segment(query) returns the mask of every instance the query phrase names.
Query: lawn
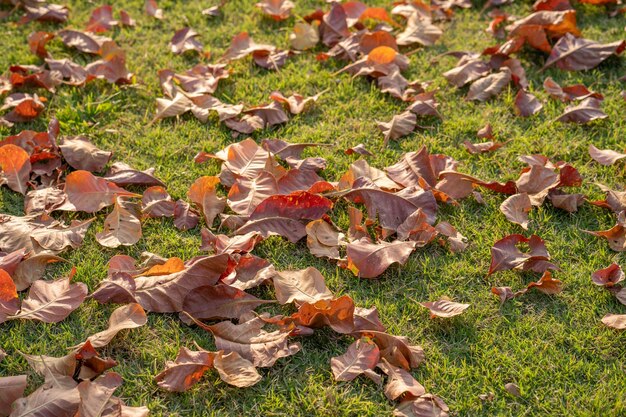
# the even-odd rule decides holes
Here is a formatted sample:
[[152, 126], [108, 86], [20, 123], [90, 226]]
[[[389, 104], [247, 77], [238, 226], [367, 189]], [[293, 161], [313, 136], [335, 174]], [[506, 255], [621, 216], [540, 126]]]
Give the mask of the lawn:
[[[404, 266], [393, 265], [377, 280], [365, 280], [329, 261], [312, 256], [304, 241], [294, 244], [275, 236], [259, 244], [253, 253], [271, 261], [277, 270], [318, 267], [335, 295], [349, 294], [360, 307], [376, 306], [390, 334], [404, 335], [425, 349], [426, 362], [411, 373], [428, 391], [446, 400], [452, 416], [626, 416], [626, 334], [603, 326], [600, 320], [606, 313], [626, 314], [626, 307], [591, 282], [589, 274], [614, 262], [626, 265], [624, 254], [612, 251], [604, 241], [581, 231], [612, 228], [615, 218], [609, 211], [586, 203], [572, 215], [547, 204], [532, 211], [529, 232], [507, 221], [499, 210], [504, 196], [484, 191], [484, 206], [469, 198], [454, 206], [440, 205], [439, 219], [450, 222], [469, 240], [468, 250], [454, 254], [434, 243], [416, 251]], [[288, 123], [251, 134], [258, 143], [266, 137], [331, 145], [307, 149], [304, 155], [325, 157], [329, 165], [320, 175], [335, 182], [358, 157], [345, 155], [343, 151], [362, 142], [373, 154], [367, 162], [381, 169], [395, 163], [402, 154], [426, 146], [430, 152], [448, 154], [460, 162], [458, 170], [487, 180], [515, 180], [525, 165], [516, 158], [535, 153], [574, 164], [585, 180], [580, 191], [591, 199], [604, 198], [596, 182], [618, 189], [626, 183], [626, 169], [623, 161], [607, 168], [594, 162], [587, 153], [588, 144], [623, 151], [626, 144], [626, 117], [620, 77], [626, 74], [624, 57], [612, 57], [594, 70], [570, 72], [554, 68], [539, 72], [546, 56], [526, 49], [517, 56], [525, 66], [532, 91], [545, 104], [540, 114], [527, 118], [516, 117], [512, 108], [516, 90], [507, 88], [498, 97], [484, 103], [464, 101], [468, 88], [456, 89], [440, 75], [455, 65], [454, 57], [433, 58], [445, 52], [459, 50], [479, 52], [497, 42], [485, 29], [490, 19], [479, 12], [484, 2], [476, 2], [474, 9], [456, 11], [452, 22], [438, 23], [445, 33], [435, 45], [412, 52], [406, 79], [432, 82], [443, 119], [385, 146], [375, 121], [387, 121], [407, 105], [383, 93], [367, 78], [335, 73], [345, 64], [331, 59], [321, 63], [314, 58], [323, 46], [291, 58], [279, 72], [261, 69], [248, 58], [233, 63], [230, 78], [221, 81], [215, 96], [228, 103], [264, 104], [273, 90], [308, 96], [327, 90], [309, 111], [293, 117]], [[179, 73], [204, 60], [193, 52], [177, 57], [167, 47], [174, 31], [190, 25], [215, 59], [223, 54], [235, 34], [245, 30], [258, 42], [289, 48], [289, 31], [298, 18], [327, 5], [322, 1], [298, 1], [292, 17], [280, 23], [264, 17], [251, 0], [228, 0], [220, 17], [207, 18], [199, 12], [212, 2], [158, 1], [166, 17], [159, 21], [143, 13], [143, 1], [108, 2], [138, 20], [135, 28], [115, 28], [109, 33], [127, 52], [127, 68], [136, 75], [136, 83], [122, 88], [98, 80], [83, 87], [62, 86], [48, 97], [47, 109], [37, 121], [0, 129], [2, 138], [25, 129], [44, 131], [51, 116], [59, 119], [62, 135], [87, 134], [99, 148], [114, 151], [113, 159], [140, 169], [154, 167], [174, 199], [183, 198], [196, 177], [219, 174], [219, 163], [195, 164], [193, 158], [200, 151], [215, 152], [247, 136], [232, 137], [230, 130], [213, 118], [203, 124], [190, 114], [150, 123], [156, 111], [155, 99], [162, 95], [156, 70], [168, 68]], [[389, 416], [394, 408], [377, 385], [363, 377], [349, 383], [334, 381], [329, 364], [331, 357], [342, 354], [353, 339], [325, 330], [300, 339], [302, 351], [261, 370], [262, 382], [245, 389], [230, 387], [211, 371], [187, 393], [169, 393], [158, 388], [153, 378], [181, 347], [215, 349], [211, 334], [182, 323], [176, 314], [148, 314], [148, 325], [118, 335], [102, 353], [116, 359], [125, 384], [117, 392], [131, 406], [147, 405], [155, 416]], [[58, 325], [16, 320], [0, 325], [0, 347], [10, 355], [0, 364], [0, 376], [29, 373], [31, 391], [41, 382], [18, 352], [59, 356], [91, 334], [104, 329], [113, 306], [89, 300]], [[91, 293], [106, 276], [107, 261], [119, 252], [138, 258], [143, 251], [185, 259], [200, 255], [200, 228], [180, 232], [169, 219], [148, 219], [143, 226], [144, 237], [134, 246], [110, 250], [99, 245], [93, 235], [102, 228], [104, 215], [100, 214], [80, 248], [63, 254], [68, 262], [47, 269], [46, 278], [60, 277], [76, 266], [76, 280], [88, 284]], [[553, 275], [564, 282], [564, 292], [553, 296], [532, 292], [501, 305], [490, 290], [492, 286], [523, 287], [537, 275], [510, 271], [488, 275], [491, 245], [510, 233], [537, 234], [544, 239], [553, 260], [562, 268]], [[19, 12], [0, 25], [3, 44], [0, 69], [16, 64], [40, 64], [42, 60], [29, 52], [26, 37], [34, 30], [57, 30], [64, 26], [84, 29], [92, 10], [103, 2], [61, 1], [71, 7], [70, 20], [64, 25], [37, 22], [18, 26]], [[541, 84], [548, 75], [562, 85], [581, 83], [603, 94], [607, 119], [583, 125], [554, 122], [566, 105], [548, 97]], [[575, 4], [583, 37], [606, 43], [624, 38], [624, 17], [608, 18], [603, 7]], [[462, 315], [448, 320], [433, 319], [417, 302], [439, 300], [443, 295], [472, 306]], [[494, 153], [470, 155], [462, 145], [464, 140], [477, 141], [476, 132], [489, 122], [498, 140], [511, 142]], [[23, 216], [23, 196], [1, 187], [0, 212]], [[69, 57], [84, 65], [90, 59], [54, 39], [47, 48], [55, 58]], [[531, 2], [519, 1], [505, 8], [510, 15], [525, 16], [531, 12]], [[340, 227], [347, 229], [346, 205], [340, 202], [330, 215]], [[291, 315], [295, 308], [271, 306], [257, 310]], [[503, 387], [511, 381], [521, 388], [521, 397], [510, 396]], [[260, 298], [273, 297], [271, 287], [250, 290]], [[391, 8], [391, 2], [372, 1], [367, 4]], [[478, 395], [495, 393], [492, 401], [482, 401]], [[90, 216], [80, 213], [69, 217], [85, 219]]]

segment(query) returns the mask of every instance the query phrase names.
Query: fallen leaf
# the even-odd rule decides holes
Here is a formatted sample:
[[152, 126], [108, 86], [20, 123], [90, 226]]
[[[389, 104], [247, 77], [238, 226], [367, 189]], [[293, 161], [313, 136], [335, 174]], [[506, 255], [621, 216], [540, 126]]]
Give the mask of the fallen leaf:
[[230, 352], [226, 354], [222, 351], [220, 351], [215, 354], [213, 365], [218, 372], [223, 381], [231, 385], [242, 388], [252, 386], [259, 382], [262, 378], [252, 363], [248, 360], [239, 355], [236, 351]]
[[87, 295], [88, 290], [86, 285], [82, 283], [70, 284], [70, 278], [62, 278], [55, 281], [47, 281], [39, 280], [33, 283], [26, 298], [22, 302], [21, 308], [19, 313], [9, 318], [14, 319], [19, 319], [36, 320], [48, 323], [56, 323], [63, 320], [76, 309], [80, 306]]
[[373, 370], [379, 361], [380, 353], [378, 346], [370, 340], [366, 338], [361, 338], [352, 343], [344, 354], [340, 356], [331, 358], [331, 369], [336, 381], [352, 381], [367, 370]]
[[388, 144], [389, 140], [395, 140], [412, 132], [417, 125], [417, 118], [415, 114], [406, 111], [398, 115], [393, 116], [390, 122], [377, 122], [379, 129], [384, 133], [384, 145]]
[[114, 204], [116, 197], [141, 197], [138, 195], [127, 191], [102, 178], [96, 177], [88, 171], [80, 170], [71, 173], [67, 175], [64, 190], [67, 195], [67, 201], [75, 211], [82, 211], [92, 213], [99, 211], [103, 208], [108, 206]]
[[531, 201], [527, 193], [520, 193], [520, 194], [516, 194], [509, 197], [500, 205], [500, 211], [504, 214], [507, 219], [513, 223], [519, 224], [523, 229], [528, 230], [528, 214], [532, 207]]
[[570, 122], [582, 124], [587, 123], [591, 121], [608, 117], [609, 116], [600, 109], [600, 101], [592, 97], [590, 97], [583, 100], [577, 105], [571, 105], [565, 108], [564, 113], [555, 120], [562, 122]]
[[11, 144], [7, 144], [0, 147], [0, 167], [3, 175], [9, 188], [26, 196], [31, 169], [30, 157], [28, 153], [18, 146]]
[[23, 397], [24, 392], [27, 386], [27, 375], [20, 375], [18, 376], [12, 376], [0, 377], [0, 415], [7, 416], [11, 414], [13, 409], [12, 406], [18, 399]]
[[613, 55], [619, 55], [626, 47], [626, 41], [619, 41], [604, 45], [593, 41], [576, 37], [570, 33], [566, 33], [553, 47], [551, 53], [542, 69], [543, 70], [555, 64], [561, 70], [586, 70], [594, 68], [607, 58]]
[[71, 167], [77, 170], [83, 170], [93, 172], [101, 172], [111, 158], [112, 152], [100, 150], [94, 145], [84, 136], [71, 136], [64, 137], [59, 147], [62, 153], [63, 157]]
[[347, 245], [347, 251], [348, 267], [353, 273], [361, 278], [376, 278], [382, 274], [386, 269], [394, 263], [398, 263], [403, 266], [410, 255], [415, 249], [417, 243], [410, 241], [401, 241], [372, 243], [368, 238], [362, 238]]
[[602, 165], [609, 166], [614, 164], [621, 159], [626, 158], [626, 154], [617, 152], [609, 149], [601, 150], [597, 148], [592, 144], [589, 144], [589, 153], [591, 158]]
[[626, 314], [607, 314], [601, 319], [602, 323], [609, 327], [621, 330], [626, 329]]
[[275, 296], [279, 303], [286, 304], [294, 302], [299, 305], [305, 303], [314, 303], [320, 300], [330, 300], [334, 296], [326, 286], [324, 277], [315, 267], [309, 267], [303, 270], [285, 271], [278, 272], [272, 278], [276, 293]]
[[165, 370], [158, 374], [155, 378], [158, 386], [169, 391], [178, 392], [182, 392], [187, 390], [192, 386], [213, 366], [215, 353], [204, 351], [192, 351], [182, 346], [174, 362], [168, 361], [165, 366]]
[[470, 87], [466, 99], [468, 100], [485, 101], [494, 96], [498, 95], [511, 81], [511, 72], [507, 67], [503, 67], [500, 72], [486, 76], [474, 82]]
[[127, 246], [131, 246], [137, 243], [142, 235], [141, 223], [139, 219], [139, 209], [137, 205], [117, 198], [115, 201], [114, 208], [104, 221], [103, 231], [96, 233], [96, 240], [103, 246], [113, 248], [119, 247], [120, 245]]
[[88, 339], [94, 348], [98, 348], [106, 346], [121, 330], [127, 329], [131, 329], [143, 326], [147, 323], [147, 317], [145, 312], [139, 304], [131, 303], [120, 307], [113, 311], [109, 319], [109, 323], [108, 328], [89, 337]]
[[418, 381], [414, 379], [412, 375], [404, 369], [391, 365], [387, 360], [383, 358], [378, 366], [388, 375], [388, 381], [384, 391], [386, 397], [392, 401], [402, 398], [403, 399], [412, 399], [417, 398], [425, 394], [425, 389]]
[[528, 117], [538, 113], [543, 107], [540, 101], [532, 94], [528, 92], [523, 90], [519, 90], [516, 96], [514, 104], [515, 104], [515, 110], [516, 114], [522, 117]]
[[625, 274], [619, 265], [613, 262], [611, 265], [605, 268], [596, 271], [592, 273], [591, 278], [593, 283], [600, 286], [607, 287], [612, 287], [620, 282], [625, 279]]
[[438, 317], [444, 318], [448, 318], [456, 316], [462, 314], [471, 304], [464, 304], [451, 301], [444, 299], [433, 302], [426, 302], [418, 303], [422, 306], [426, 308], [430, 311], [431, 318]]
[[520, 389], [516, 384], [512, 383], [506, 383], [504, 387], [506, 391], [510, 394], [515, 397], [521, 397], [521, 393]]

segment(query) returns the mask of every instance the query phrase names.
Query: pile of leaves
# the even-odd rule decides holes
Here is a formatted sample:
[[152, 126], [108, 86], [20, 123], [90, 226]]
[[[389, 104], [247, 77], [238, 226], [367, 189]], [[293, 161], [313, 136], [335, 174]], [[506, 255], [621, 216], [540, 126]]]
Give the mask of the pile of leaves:
[[[318, 269], [277, 271], [269, 261], [253, 254], [255, 247], [270, 236], [280, 236], [294, 244], [303, 241], [314, 256], [327, 259], [363, 279], [376, 279], [394, 264], [404, 265], [412, 253], [429, 245], [445, 245], [453, 254], [465, 250], [469, 243], [451, 223], [437, 220], [440, 205], [459, 206], [466, 197], [483, 203], [482, 192], [505, 194], [500, 209], [507, 220], [527, 231], [532, 209], [547, 202], [572, 214], [586, 203], [606, 208], [615, 215], [616, 225], [608, 230], [587, 232], [606, 239], [612, 250], [626, 252], [626, 191], [601, 186], [607, 199], [590, 202], [585, 195], [571, 191], [585, 181], [573, 165], [540, 154], [518, 156], [524, 165], [517, 179], [504, 182], [479, 179], [461, 172], [461, 163], [447, 155], [430, 153], [426, 147], [405, 153], [391, 166], [374, 168], [364, 158], [372, 154], [360, 143], [344, 152], [363, 156], [338, 178], [327, 178], [324, 158], [302, 156], [314, 143], [288, 143], [279, 139], [243, 139], [215, 152], [198, 152], [195, 162], [220, 164], [219, 176], [202, 176], [190, 185], [186, 200], [174, 200], [152, 169], [139, 171], [120, 161], [111, 163], [113, 152], [97, 148], [87, 136], [64, 136], [53, 117], [46, 132], [23, 130], [0, 141], [0, 183], [24, 196], [24, 216], [0, 214], [0, 322], [31, 319], [54, 324], [66, 319], [88, 297], [86, 284], [73, 281], [75, 272], [53, 281], [42, 279], [48, 264], [65, 261], [59, 254], [79, 249], [94, 219], [65, 221], [72, 212], [104, 217], [104, 226], [94, 234], [99, 245], [110, 248], [137, 244], [142, 237], [142, 222], [149, 218], [172, 218], [174, 226], [183, 231], [200, 227], [202, 256], [184, 260], [149, 254], [141, 261], [119, 253], [109, 260], [107, 275], [89, 297], [100, 303], [121, 304], [111, 315], [109, 327], [72, 347], [65, 357], [22, 354], [44, 383], [25, 397], [27, 375], [0, 377], [0, 415], [147, 416], [148, 409], [129, 407], [113, 393], [122, 383], [114, 359], [101, 357], [97, 350], [106, 346], [119, 331], [146, 325], [146, 313], [177, 313], [183, 323], [201, 328], [213, 335], [217, 351], [183, 348], [155, 379], [157, 386], [169, 391], [186, 391], [213, 368], [224, 382], [237, 387], [250, 387], [263, 379], [260, 370], [300, 352], [299, 339], [324, 328], [353, 339], [345, 354], [328, 359], [336, 381], [351, 381], [361, 376], [383, 385], [386, 398], [397, 403], [394, 416], [449, 415], [445, 401], [425, 389], [409, 372], [425, 360], [424, 349], [405, 338], [388, 332], [374, 306], [357, 306], [350, 296], [332, 293]], [[158, 98], [152, 123], [189, 112], [203, 123], [220, 122], [238, 134], [248, 134], [288, 122], [324, 96], [323, 91], [311, 97], [274, 91], [266, 104], [225, 103], [213, 95], [230, 76], [230, 62], [251, 56], [256, 66], [277, 72], [292, 56], [322, 46], [328, 49], [315, 55], [321, 63], [331, 59], [347, 62], [339, 72], [367, 78], [407, 108], [388, 122], [378, 122], [385, 144], [414, 132], [420, 122], [440, 117], [434, 90], [427, 91], [430, 83], [407, 80], [401, 73], [408, 68], [412, 47], [431, 47], [443, 35], [442, 22], [453, 19], [456, 8], [472, 7], [469, 1], [398, 2], [390, 11], [356, 2], [336, 3], [298, 19], [290, 36], [292, 51], [255, 43], [247, 32], [236, 34], [227, 52], [212, 64], [199, 63], [181, 74], [167, 68], [157, 71], [164, 97]], [[503, 42], [481, 51], [450, 51], [438, 58], [455, 57], [457, 65], [441, 74], [453, 86], [467, 89], [466, 100], [487, 101], [511, 86], [516, 89], [515, 114], [527, 118], [542, 110], [542, 103], [532, 94], [518, 52], [530, 48], [546, 55], [544, 66], [570, 71], [591, 69], [626, 48], [624, 41], [604, 45], [582, 38], [570, 2], [537, 0], [531, 15], [516, 19], [494, 7], [508, 2], [489, 1], [489, 32]], [[103, 34], [118, 25], [135, 26], [128, 13], [105, 5], [95, 9], [84, 31], [68, 28], [53, 32], [35, 32], [27, 39], [30, 50], [42, 60], [42, 65], [12, 65], [0, 82], [0, 93], [5, 94], [1, 123], [9, 127], [42, 116], [47, 98], [64, 85], [81, 86], [102, 79], [119, 85], [137, 82], [127, 69], [124, 49]], [[537, 274], [537, 279], [518, 291], [502, 285], [491, 290], [503, 303], [534, 289], [550, 295], [564, 290], [545, 241], [537, 235], [509, 234], [493, 244], [488, 275], [508, 269]], [[601, 108], [604, 97], [582, 85], [562, 87], [548, 77], [543, 84], [551, 99], [568, 104], [558, 121], [584, 123], [607, 117]], [[66, 22], [69, 9], [39, 1], [14, 1], [15, 11], [24, 10], [20, 25], [33, 21]], [[626, 304], [622, 267], [615, 263], [594, 273], [591, 279]], [[169, 47], [174, 54], [192, 53], [210, 59], [195, 31], [187, 26], [174, 34]], [[84, 67], [67, 59], [53, 59], [45, 47], [57, 38], [66, 46], [98, 58]], [[421, 302], [433, 318], [449, 318], [463, 313], [471, 305], [444, 299]], [[264, 0], [256, 6], [275, 22], [288, 20], [295, 4], [287, 0]], [[470, 153], [493, 152], [507, 143], [495, 141], [490, 125], [477, 134], [489, 142], [463, 144]], [[590, 158], [605, 166], [618, 163], [626, 154], [589, 145]], [[626, 329], [626, 315], [608, 314], [601, 322], [613, 328]], [[147, 0], [144, 12], [158, 20], [166, 17], [154, 0]], [[286, 305], [287, 316], [254, 310], [266, 304]], [[274, 299], [259, 299], [249, 291], [262, 286], [273, 288]], [[346, 210], [350, 225], [342, 229], [335, 222], [340, 210]], [[222, 4], [203, 11], [208, 17], [221, 13]]]

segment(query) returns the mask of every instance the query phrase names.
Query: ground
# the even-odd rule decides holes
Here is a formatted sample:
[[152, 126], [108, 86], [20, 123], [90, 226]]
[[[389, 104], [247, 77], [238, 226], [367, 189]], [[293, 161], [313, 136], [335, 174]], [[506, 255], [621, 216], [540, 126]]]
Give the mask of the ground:
[[[376, 306], [391, 334], [404, 335], [425, 349], [427, 361], [412, 374], [431, 392], [445, 399], [453, 416], [626, 416], [626, 385], [624, 381], [626, 334], [604, 327], [599, 320], [607, 313], [626, 313], [626, 307], [590, 282], [590, 273], [613, 262], [624, 263], [624, 256], [609, 249], [607, 243], [582, 231], [611, 228], [615, 220], [609, 212], [586, 203], [578, 213], [569, 214], [546, 205], [532, 212], [529, 232], [540, 234], [561, 270], [554, 275], [565, 283], [564, 291], [556, 297], [533, 293], [501, 305], [489, 290], [494, 284], [521, 287], [537, 277], [516, 272], [501, 272], [487, 277], [492, 243], [508, 234], [521, 232], [519, 226], [509, 223], [498, 209], [503, 196], [484, 192], [485, 206], [468, 199], [456, 207], [442, 207], [440, 218], [454, 224], [469, 240], [468, 250], [457, 255], [436, 244], [417, 251], [404, 267], [393, 266], [378, 280], [361, 280], [333, 263], [313, 257], [303, 241], [294, 245], [279, 237], [261, 243], [255, 253], [272, 261], [278, 270], [314, 266], [322, 272], [330, 289], [338, 295], [349, 294], [360, 307]], [[586, 180], [581, 192], [596, 200], [602, 196], [594, 181], [616, 188], [624, 184], [625, 164], [603, 168], [591, 160], [586, 149], [591, 142], [599, 148], [624, 149], [626, 126], [619, 77], [626, 74], [625, 58], [611, 58], [594, 70], [581, 72], [539, 71], [545, 58], [541, 53], [525, 52], [520, 55], [535, 94], [545, 103], [542, 113], [524, 120], [513, 114], [513, 89], [484, 104], [463, 101], [466, 90], [450, 87], [440, 74], [454, 66], [454, 58], [431, 59], [443, 52], [457, 50], [479, 51], [497, 42], [485, 31], [488, 21], [479, 4], [472, 10], [458, 11], [452, 23], [443, 23], [444, 35], [435, 46], [413, 52], [406, 78], [433, 82], [443, 120], [385, 147], [375, 120], [387, 121], [407, 105], [380, 92], [369, 80], [334, 74], [343, 63], [315, 61], [315, 50], [292, 58], [278, 73], [261, 69], [247, 59], [234, 63], [232, 77], [221, 83], [216, 95], [224, 101], [252, 105], [266, 103], [272, 90], [309, 95], [328, 89], [311, 111], [292, 118], [287, 124], [252, 134], [253, 139], [278, 138], [291, 142], [314, 142], [332, 145], [306, 150], [306, 155], [320, 155], [329, 161], [323, 177], [335, 181], [356, 158], [342, 151], [361, 142], [375, 154], [367, 160], [379, 169], [395, 163], [403, 153], [427, 146], [431, 153], [445, 153], [460, 161], [459, 171], [490, 180], [515, 179], [524, 164], [516, 160], [519, 155], [538, 153], [574, 164]], [[127, 11], [137, 20], [137, 27], [112, 30], [112, 37], [127, 50], [128, 68], [138, 77], [135, 85], [121, 88], [96, 81], [83, 88], [62, 87], [51, 97], [46, 111], [38, 121], [0, 130], [3, 137], [23, 129], [43, 130], [52, 115], [60, 119], [62, 135], [86, 134], [102, 149], [114, 150], [114, 159], [142, 169], [154, 167], [174, 199], [185, 198], [188, 187], [199, 176], [219, 173], [218, 163], [195, 165], [192, 158], [199, 151], [215, 152], [234, 140], [229, 130], [212, 118], [205, 125], [189, 115], [150, 124], [160, 92], [156, 70], [167, 68], [182, 72], [201, 60], [195, 53], [176, 57], [167, 48], [174, 31], [188, 25], [198, 31], [206, 49], [219, 58], [235, 34], [247, 30], [256, 41], [288, 48], [288, 35], [296, 19], [326, 4], [322, 1], [297, 1], [295, 16], [282, 23], [266, 19], [250, 0], [232, 0], [223, 7], [223, 17], [208, 18], [199, 12], [212, 2], [158, 1], [166, 16], [162, 22], [143, 14], [143, 1], [108, 2]], [[264, 380], [252, 388], [238, 389], [221, 382], [216, 373], [209, 373], [187, 393], [168, 393], [158, 389], [153, 378], [182, 346], [214, 349], [212, 337], [202, 330], [182, 324], [177, 315], [149, 314], [148, 325], [119, 335], [103, 352], [120, 362], [116, 369], [125, 378], [120, 394], [130, 405], [147, 405], [155, 416], [388, 416], [394, 407], [373, 382], [361, 378], [351, 383], [334, 382], [329, 364], [330, 358], [344, 352], [351, 339], [323, 331], [301, 341], [303, 351], [261, 371]], [[89, 335], [105, 328], [112, 307], [89, 300], [60, 324], [13, 321], [0, 326], [0, 346], [10, 354], [0, 366], [0, 376], [29, 373], [32, 389], [39, 380], [17, 352], [59, 355]], [[69, 262], [49, 269], [48, 278], [60, 276], [76, 265], [77, 278], [93, 291], [106, 275], [106, 262], [116, 253], [138, 257], [142, 250], [187, 259], [199, 253], [199, 228], [180, 233], [169, 220], [151, 219], [144, 224], [144, 238], [135, 246], [115, 251], [98, 246], [93, 234], [102, 227], [102, 214], [79, 249], [64, 255]], [[541, 85], [547, 75], [563, 85], [582, 83], [605, 95], [606, 120], [584, 126], [555, 123], [565, 105], [548, 98]], [[25, 38], [34, 30], [57, 30], [58, 25], [35, 23], [17, 27], [14, 16], [0, 26], [3, 47], [0, 69], [15, 64], [40, 64], [40, 60], [29, 52]], [[624, 17], [608, 18], [602, 7], [577, 5], [579, 26], [585, 38], [606, 42], [624, 38]], [[418, 302], [439, 299], [442, 295], [472, 305], [464, 314], [449, 321], [432, 320]], [[476, 131], [490, 122], [498, 139], [511, 141], [495, 153], [472, 156], [461, 145], [464, 140], [476, 141]], [[84, 29], [92, 9], [102, 2], [71, 1], [69, 26]], [[23, 197], [2, 186], [0, 211], [22, 216]], [[90, 59], [53, 41], [48, 48], [56, 59], [67, 56], [84, 65]], [[529, 1], [507, 6], [507, 12], [521, 17], [531, 12]], [[519, 399], [505, 393], [504, 383], [518, 383], [522, 393]], [[340, 206], [332, 216], [342, 226], [348, 225]], [[482, 402], [479, 394], [495, 393], [494, 401]], [[368, 2], [389, 8], [392, 2]], [[290, 307], [270, 309], [290, 314]], [[270, 289], [251, 291], [261, 296]]]

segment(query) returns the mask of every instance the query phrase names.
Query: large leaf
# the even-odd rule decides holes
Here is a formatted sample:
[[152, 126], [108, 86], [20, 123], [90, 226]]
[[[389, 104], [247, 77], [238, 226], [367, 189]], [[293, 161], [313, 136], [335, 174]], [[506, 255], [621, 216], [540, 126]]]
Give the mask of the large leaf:
[[12, 144], [7, 144], [0, 147], [0, 167], [2, 171], [2, 175], [6, 178], [6, 182], [9, 188], [24, 195], [26, 194], [31, 171], [31, 164], [29, 155], [24, 149]]
[[294, 302], [298, 304], [307, 303], [314, 303], [320, 300], [328, 300], [333, 298], [332, 294], [326, 286], [324, 278], [320, 272], [315, 267], [309, 267], [303, 270], [284, 271], [277, 272], [275, 276], [272, 278], [276, 293], [276, 299], [282, 304]]
[[138, 217], [139, 210], [136, 204], [132, 204], [117, 198], [115, 202], [114, 208], [105, 220], [103, 231], [96, 234], [96, 240], [103, 246], [113, 248], [119, 247], [120, 245], [129, 246], [136, 244], [142, 236], [142, 232], [141, 223]]
[[368, 238], [364, 238], [348, 244], [347, 248], [348, 268], [361, 278], [376, 278], [382, 274], [388, 267], [394, 263], [405, 264], [410, 255], [415, 249], [417, 243], [410, 241], [400, 242], [402, 241], [372, 243]]
[[69, 210], [84, 211], [90, 213], [97, 212], [103, 208], [113, 204], [116, 196], [141, 197], [141, 196], [127, 191], [102, 178], [96, 177], [88, 171], [81, 170], [72, 172], [66, 177], [65, 190], [70, 207], [66, 208]]
[[569, 33], [567, 33], [553, 46], [552, 51], [545, 64], [543, 70], [555, 64], [559, 69], [568, 70], [586, 70], [594, 68], [610, 56], [620, 54], [626, 47], [626, 41], [619, 41], [603, 45], [594, 41], [576, 37]]
[[40, 280], [33, 283], [27, 297], [23, 300], [19, 314], [9, 317], [12, 319], [21, 319], [36, 320], [48, 323], [55, 323], [63, 320], [77, 308], [78, 308], [85, 298], [88, 291], [87, 286], [83, 283], [70, 284], [70, 277], [52, 281], [46, 281]]
[[378, 346], [370, 340], [366, 338], [361, 338], [352, 343], [344, 354], [340, 356], [331, 358], [331, 368], [336, 381], [349, 381], [353, 380], [367, 370], [374, 369], [379, 361], [380, 353]]

